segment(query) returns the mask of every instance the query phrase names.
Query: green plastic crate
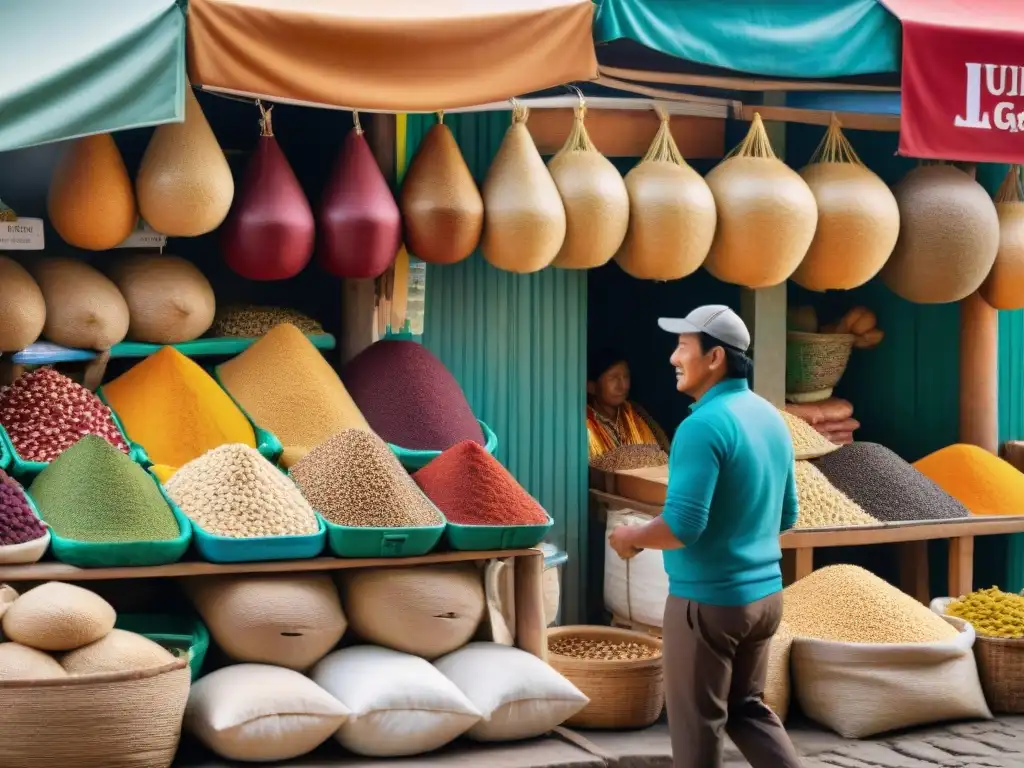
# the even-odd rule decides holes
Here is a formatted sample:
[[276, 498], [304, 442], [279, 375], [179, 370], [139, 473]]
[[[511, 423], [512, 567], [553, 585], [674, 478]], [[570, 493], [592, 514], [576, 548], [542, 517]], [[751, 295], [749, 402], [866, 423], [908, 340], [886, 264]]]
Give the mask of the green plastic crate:
[[327, 534], [325, 521], [317, 514], [318, 529], [315, 533], [307, 534], [252, 537], [231, 537], [218, 535], [208, 532], [192, 520], [193, 540], [197, 551], [203, 560], [213, 563], [234, 563], [308, 559], [320, 556], [324, 549]]
[[[155, 541], [117, 542], [87, 542], [61, 537], [51, 528], [51, 551], [56, 559], [66, 564], [84, 568], [123, 567], [145, 567], [169, 564], [179, 561], [188, 550], [192, 537], [192, 527], [190, 521], [167, 495], [162, 486], [152, 474], [147, 473], [159, 489], [161, 494], [170, 507], [179, 527], [179, 536], [174, 539]], [[45, 516], [36, 504], [37, 511], [45, 523]]]
[[115, 626], [120, 629], [142, 635], [171, 651], [178, 649], [187, 651], [192, 681], [199, 679], [210, 644], [210, 634], [205, 624], [195, 615], [157, 614], [118, 614]]
[[10, 465], [11, 459], [11, 453], [7, 446], [7, 442], [1, 439], [0, 440], [0, 470], [7, 471]]
[[[0, 442], [2, 446], [0, 453], [7, 453], [10, 472], [13, 476], [27, 486], [30, 482], [48, 466], [48, 462], [37, 462], [24, 460], [19, 456], [7, 431], [0, 425]], [[145, 467], [149, 465], [145, 453], [132, 444], [125, 433], [123, 426], [115, 413], [111, 410], [112, 420], [129, 447], [129, 458]]]
[[[415, 471], [424, 467], [440, 455], [443, 451], [429, 450], [414, 450], [388, 443], [392, 451], [407, 470]], [[482, 421], [478, 420], [485, 439], [485, 450], [493, 456], [498, 447], [498, 438], [491, 428]]]
[[[246, 418], [253, 430], [257, 449], [271, 463], [276, 464], [283, 450], [281, 443], [272, 433], [259, 427], [239, 405], [232, 397], [232, 402], [236, 405]], [[112, 407], [111, 411], [120, 427], [133, 452], [133, 458], [147, 468], [153, 466], [153, 462], [142, 445], [131, 440]], [[96, 393], [103, 403], [110, 407], [101, 386]]]
[[505, 549], [520, 549], [534, 547], [544, 539], [553, 525], [553, 520], [549, 515], [547, 523], [534, 525], [504, 526], [469, 525], [458, 525], [449, 521], [445, 532], [450, 548], [459, 551], [485, 551]]
[[383, 558], [412, 557], [426, 555], [436, 547], [445, 531], [446, 525], [443, 521], [435, 526], [396, 528], [379, 528], [340, 526], [325, 521], [327, 526], [328, 548], [332, 555], [344, 558]]

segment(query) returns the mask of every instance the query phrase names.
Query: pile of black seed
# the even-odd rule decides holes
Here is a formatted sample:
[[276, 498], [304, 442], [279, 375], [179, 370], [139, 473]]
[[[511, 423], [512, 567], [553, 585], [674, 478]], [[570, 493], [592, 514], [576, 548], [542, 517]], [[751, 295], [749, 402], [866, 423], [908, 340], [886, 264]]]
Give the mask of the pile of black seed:
[[875, 443], [855, 442], [811, 462], [819, 468], [829, 481], [869, 514], [884, 522], [901, 522], [964, 518], [970, 514], [966, 507], [943, 490], [935, 483], [888, 448]]

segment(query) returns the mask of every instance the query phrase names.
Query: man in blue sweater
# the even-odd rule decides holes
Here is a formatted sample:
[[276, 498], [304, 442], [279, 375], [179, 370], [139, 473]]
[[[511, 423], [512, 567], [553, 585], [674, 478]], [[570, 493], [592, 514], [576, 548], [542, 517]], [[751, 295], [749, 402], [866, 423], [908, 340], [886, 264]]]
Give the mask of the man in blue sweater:
[[684, 319], [660, 319], [660, 328], [678, 336], [678, 345], [670, 360], [675, 370], [677, 390], [694, 398], [691, 413], [680, 425], [672, 441], [666, 501], [661, 516], [643, 526], [620, 526], [611, 533], [610, 544], [625, 559], [644, 549], [662, 549], [670, 586], [663, 624], [666, 697], [675, 768], [716, 768], [721, 765], [724, 734], [728, 734], [753, 768], [798, 768], [801, 762], [782, 724], [763, 701], [770, 641], [782, 617], [782, 591], [780, 533], [796, 525], [797, 511], [793, 445], [786, 426], [776, 408], [748, 388], [750, 333], [741, 319], [726, 306], [714, 305], [697, 308]]

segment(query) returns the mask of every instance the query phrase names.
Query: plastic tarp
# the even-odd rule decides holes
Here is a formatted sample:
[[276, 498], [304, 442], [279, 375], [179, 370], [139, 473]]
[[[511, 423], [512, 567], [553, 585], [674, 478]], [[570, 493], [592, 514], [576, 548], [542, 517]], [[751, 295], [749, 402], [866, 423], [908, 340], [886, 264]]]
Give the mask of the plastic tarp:
[[903, 30], [900, 153], [920, 158], [999, 163], [1024, 163], [1024, 4], [1019, 0], [883, 0], [886, 6], [901, 19]]
[[358, 109], [406, 112], [433, 111], [495, 102], [562, 84], [595, 79], [598, 71], [592, 32], [594, 8], [591, 0], [263, 0], [190, 0], [188, 32], [189, 74], [194, 84], [224, 92], [264, 97], [268, 100]]
[[699, 64], [763, 76], [787, 78], [834, 78], [899, 71], [900, 23], [876, 0], [669, 0], [599, 0], [594, 35], [599, 43], [628, 39], [660, 53]]
[[176, 0], [10, 0], [0, 3], [0, 27], [3, 31], [0, 60], [0, 152], [93, 134], [183, 120], [185, 92], [185, 17]]

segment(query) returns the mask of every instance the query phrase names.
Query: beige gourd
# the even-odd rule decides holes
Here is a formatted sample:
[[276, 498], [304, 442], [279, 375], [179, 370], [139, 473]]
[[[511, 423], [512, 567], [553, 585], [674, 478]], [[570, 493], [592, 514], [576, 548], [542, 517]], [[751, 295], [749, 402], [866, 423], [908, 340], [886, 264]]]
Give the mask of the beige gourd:
[[130, 315], [128, 338], [134, 341], [158, 344], [174, 344], [193, 340], [203, 335], [212, 325], [217, 307], [212, 286], [200, 270], [188, 260], [173, 255], [153, 254], [136, 254], [119, 260], [108, 270], [108, 274], [125, 299]]
[[812, 242], [817, 224], [817, 207], [813, 193], [804, 180], [775, 156], [759, 113], [755, 116], [745, 140], [706, 176], [706, 180], [715, 198], [718, 220], [714, 241], [704, 267], [715, 277], [722, 281], [756, 289], [781, 284], [793, 274], [805, 256]]
[[383, 568], [358, 570], [339, 576], [344, 608], [352, 629], [364, 641], [432, 660], [461, 647], [471, 640], [485, 615], [486, 603], [482, 575], [474, 565], [458, 564], [415, 568]]
[[65, 242], [79, 248], [96, 251], [110, 249], [122, 243], [133, 231], [138, 217], [134, 192], [124, 161], [112, 137], [108, 134], [98, 134], [77, 139], [68, 146], [58, 162], [50, 183], [47, 205], [50, 223]]
[[893, 253], [881, 272], [882, 279], [893, 292], [911, 302], [929, 304], [959, 301], [977, 290], [991, 271], [1000, 245], [1000, 222], [994, 203], [985, 189], [966, 173], [950, 164], [919, 165], [908, 173], [893, 189], [901, 214], [901, 230]]
[[566, 214], [558, 189], [536, 147], [526, 125], [530, 110], [516, 103], [513, 108], [512, 122], [489, 169], [482, 187], [485, 215], [481, 247], [485, 259], [496, 268], [514, 273], [525, 274], [536, 272], [550, 265], [558, 254], [566, 237]]
[[46, 306], [46, 318], [42, 336], [50, 341], [64, 346], [105, 351], [125, 339], [129, 326], [129, 310], [124, 298], [113, 282], [93, 267], [79, 260], [61, 257], [44, 259], [30, 264], [30, 270], [43, 294]]
[[116, 617], [113, 607], [99, 595], [77, 586], [60, 582], [48, 582], [24, 592], [3, 615], [2, 623], [3, 633], [6, 639], [40, 650], [53, 652], [74, 650], [104, 637], [113, 629]]
[[26, 269], [11, 259], [0, 255], [0, 353], [18, 351], [35, 342], [42, 333], [46, 318], [46, 306], [42, 291]]
[[900, 217], [895, 197], [882, 179], [865, 167], [842, 132], [839, 121], [833, 116], [827, 132], [808, 164], [799, 172], [815, 197], [818, 214], [817, 226], [809, 250], [791, 277], [794, 282], [809, 290], [851, 289], [865, 284], [879, 272], [891, 254], [899, 235]]
[[584, 123], [586, 109], [581, 97], [581, 105], [576, 108], [572, 129], [563, 146], [548, 163], [548, 169], [559, 193], [565, 210], [566, 230], [564, 242], [551, 266], [569, 269], [589, 269], [604, 265], [614, 256], [624, 240], [629, 220], [629, 196], [623, 179], [613, 164], [599, 152], [587, 133]]
[[636, 278], [663, 281], [679, 279], [695, 272], [705, 260], [713, 240], [716, 226], [716, 210], [714, 198], [706, 182], [683, 158], [672, 135], [669, 115], [663, 110], [660, 114], [661, 124], [644, 158], [626, 175], [625, 182], [628, 191], [630, 210], [627, 234], [615, 260], [624, 271]]
[[1021, 165], [1012, 165], [995, 197], [1000, 230], [999, 246], [994, 264], [980, 290], [982, 297], [994, 308], [1004, 310], [1024, 309], [1024, 190], [1021, 178]]
[[234, 182], [227, 160], [192, 90], [189, 86], [186, 93], [184, 122], [165, 124], [156, 129], [145, 151], [136, 180], [136, 188], [140, 213], [147, 223], [157, 231], [173, 237], [195, 237], [211, 232], [223, 222], [229, 211], [234, 194]]
[[469, 257], [479, 244], [484, 220], [484, 203], [475, 181], [450, 130], [443, 122], [443, 113], [439, 113], [437, 122], [425, 135], [405, 174], [399, 201], [402, 218], [405, 244], [409, 252], [425, 262], [442, 265], [457, 263]]
[[152, 640], [135, 633], [115, 628], [104, 637], [94, 642], [65, 654], [59, 664], [68, 675], [80, 675], [104, 672], [119, 672], [145, 670], [163, 666], [174, 661], [174, 656], [167, 650]]
[[59, 663], [49, 654], [15, 642], [0, 643], [0, 681], [49, 679], [66, 677], [66, 673]]

